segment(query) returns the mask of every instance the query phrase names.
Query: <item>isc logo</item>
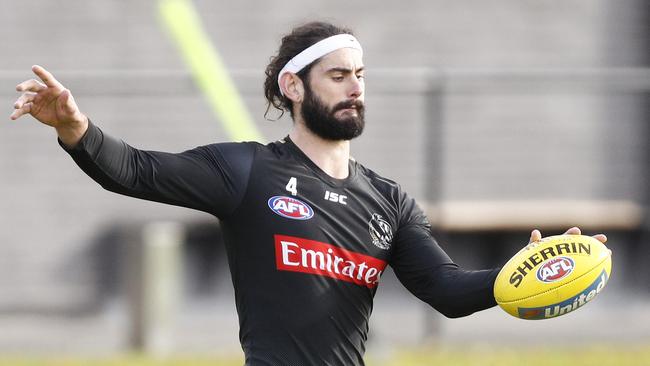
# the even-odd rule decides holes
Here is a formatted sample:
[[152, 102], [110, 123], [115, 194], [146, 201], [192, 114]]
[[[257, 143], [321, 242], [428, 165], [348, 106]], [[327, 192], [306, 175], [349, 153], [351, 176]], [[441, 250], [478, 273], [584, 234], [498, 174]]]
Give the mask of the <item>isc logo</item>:
[[272, 211], [281, 216], [292, 219], [301, 220], [307, 220], [313, 217], [314, 213], [313, 209], [305, 203], [297, 199], [284, 196], [273, 196], [268, 201], [268, 206]]
[[347, 205], [347, 196], [326, 190], [324, 198], [326, 200], [339, 203], [345, 205]]
[[544, 262], [540, 267], [537, 272], [537, 279], [543, 282], [548, 283], [557, 281], [569, 275], [573, 270], [575, 265], [573, 260], [568, 257], [555, 257]]

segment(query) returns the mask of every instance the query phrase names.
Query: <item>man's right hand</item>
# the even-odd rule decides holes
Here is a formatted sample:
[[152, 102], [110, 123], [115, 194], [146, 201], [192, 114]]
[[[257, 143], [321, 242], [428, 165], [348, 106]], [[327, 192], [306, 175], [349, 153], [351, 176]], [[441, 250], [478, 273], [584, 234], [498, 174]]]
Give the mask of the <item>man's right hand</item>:
[[43, 68], [35, 65], [31, 70], [42, 80], [31, 79], [17, 85], [16, 90], [23, 93], [14, 104], [15, 109], [10, 118], [15, 120], [26, 114], [30, 114], [40, 122], [55, 128], [62, 142], [69, 147], [76, 145], [88, 128], [88, 119], [78, 108], [70, 91], [54, 78], [52, 74]]

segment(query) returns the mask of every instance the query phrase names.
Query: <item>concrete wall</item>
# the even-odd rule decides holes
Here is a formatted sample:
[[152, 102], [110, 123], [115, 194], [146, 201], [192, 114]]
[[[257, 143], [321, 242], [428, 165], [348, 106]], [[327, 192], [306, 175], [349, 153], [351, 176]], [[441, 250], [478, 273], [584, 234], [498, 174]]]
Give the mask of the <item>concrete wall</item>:
[[[377, 171], [399, 181], [416, 197], [424, 199], [435, 185], [441, 198], [446, 200], [559, 199], [621, 199], [639, 201], [647, 188], [644, 118], [638, 98], [625, 92], [575, 83], [551, 72], [550, 84], [544, 76], [522, 83], [497, 76], [518, 71], [638, 66], [644, 34], [639, 29], [639, 1], [546, 1], [411, 1], [407, 6], [399, 2], [299, 1], [199, 1], [195, 2], [207, 30], [235, 77], [246, 103], [268, 140], [284, 137], [290, 126], [290, 121], [263, 121], [262, 72], [280, 37], [293, 25], [309, 19], [324, 19], [352, 26], [364, 45], [367, 68], [367, 134], [352, 145], [355, 157]], [[81, 108], [106, 131], [140, 148], [173, 151], [228, 139], [190, 79], [179, 56], [157, 19], [155, 1], [1, 1], [0, 5], [0, 93], [6, 115], [10, 115], [14, 84], [30, 77], [29, 66], [38, 63], [51, 69], [73, 92]], [[103, 191], [78, 170], [56, 143], [52, 131], [27, 118], [0, 125], [0, 315], [60, 312], [83, 307], [97, 296], [98, 263], [89, 261], [101, 232], [134, 220], [177, 219], [186, 222], [210, 220], [206, 214], [122, 197]], [[447, 88], [437, 110], [431, 111], [430, 83]], [[428, 156], [433, 142], [441, 156]], [[12, 345], [28, 347], [29, 338]], [[434, 170], [437, 181], [428, 180]]]

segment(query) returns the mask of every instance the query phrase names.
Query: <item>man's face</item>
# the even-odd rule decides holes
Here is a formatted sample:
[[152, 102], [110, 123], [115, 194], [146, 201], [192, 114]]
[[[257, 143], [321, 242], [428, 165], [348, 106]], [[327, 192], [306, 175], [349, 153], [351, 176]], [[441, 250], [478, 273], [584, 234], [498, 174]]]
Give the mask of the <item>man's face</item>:
[[305, 96], [301, 108], [301, 113], [307, 127], [316, 135], [327, 140], [349, 140], [358, 136], [362, 133], [365, 124], [364, 117], [364, 91], [363, 66], [360, 51], [349, 48], [345, 48], [333, 52], [323, 57], [310, 71], [308, 76], [309, 82], [305, 84]]

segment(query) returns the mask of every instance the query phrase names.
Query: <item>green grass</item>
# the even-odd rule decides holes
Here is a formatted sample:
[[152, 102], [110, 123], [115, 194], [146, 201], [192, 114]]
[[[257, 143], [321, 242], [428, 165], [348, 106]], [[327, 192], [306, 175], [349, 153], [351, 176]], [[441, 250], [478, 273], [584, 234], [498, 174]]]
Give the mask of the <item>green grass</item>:
[[639, 345], [622, 347], [618, 345], [604, 345], [573, 346], [567, 345], [556, 347], [547, 345], [536, 347], [528, 345], [524, 347], [517, 345], [510, 347], [501, 346], [497, 347], [485, 345], [468, 347], [464, 349], [457, 346], [425, 349], [401, 350], [388, 365], [420, 366], [429, 365], [478, 366], [568, 366], [650, 366], [650, 347]]
[[[456, 346], [433, 346], [403, 349], [385, 354], [380, 359], [378, 355], [368, 354], [366, 360], [368, 366], [423, 366], [438, 365], [467, 366], [597, 366], [650, 366], [650, 346], [638, 345], [623, 346], [622, 345], [601, 345], [575, 346], [568, 345], [557, 347], [546, 345], [537, 347], [529, 346], [507, 346], [470, 345], [466, 347]], [[0, 366], [154, 366], [240, 366], [244, 363], [240, 357], [225, 359], [206, 357], [173, 358], [168, 360], [156, 360], [139, 356], [121, 356], [106, 359], [65, 357], [55, 358], [0, 358]]]
[[243, 366], [243, 358], [238, 358], [234, 357], [230, 359], [203, 357], [175, 357], [165, 360], [160, 360], [138, 356], [117, 356], [119, 357], [101, 359], [95, 358], [58, 357], [54, 358], [4, 358], [0, 357], [0, 366], [209, 366]]

